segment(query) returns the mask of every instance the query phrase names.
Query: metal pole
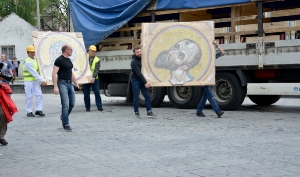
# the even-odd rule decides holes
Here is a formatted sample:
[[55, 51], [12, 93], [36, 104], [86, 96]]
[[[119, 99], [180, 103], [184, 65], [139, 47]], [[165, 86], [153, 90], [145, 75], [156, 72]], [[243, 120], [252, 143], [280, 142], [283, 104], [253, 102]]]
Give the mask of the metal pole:
[[40, 31], [40, 25], [41, 27], [40, 22], [40, 11], [39, 4], [39, 0], [36, 0], [37, 8], [37, 23], [38, 31]]
[[258, 26], [258, 30], [257, 34], [258, 32], [258, 37], [263, 37], [264, 33], [263, 26], [263, 2], [257, 2], [257, 11], [258, 9], [257, 14]]
[[157, 22], [156, 21], [155, 15], [156, 15], [154, 10], [152, 10], [151, 13], [151, 22], [153, 23]]

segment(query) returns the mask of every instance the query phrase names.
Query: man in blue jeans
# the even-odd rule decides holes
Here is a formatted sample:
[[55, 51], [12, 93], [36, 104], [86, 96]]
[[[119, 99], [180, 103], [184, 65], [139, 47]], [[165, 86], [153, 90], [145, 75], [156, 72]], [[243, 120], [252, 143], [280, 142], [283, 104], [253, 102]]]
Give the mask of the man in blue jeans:
[[148, 83], [144, 77], [141, 72], [141, 59], [142, 55], [141, 48], [139, 47], [134, 47], [133, 51], [134, 55], [132, 56], [131, 65], [132, 70], [131, 71], [131, 82], [133, 90], [133, 103], [135, 115], [135, 118], [141, 119], [139, 112], [138, 103], [139, 105], [139, 97], [140, 91], [141, 91], [145, 99], [145, 103], [147, 112], [147, 117], [152, 118], [156, 117], [154, 113], [152, 112], [150, 95], [149, 90], [148, 88], [151, 86], [150, 83]]
[[[207, 100], [208, 99], [215, 113], [217, 114], [218, 118], [222, 118], [221, 117], [224, 113], [219, 107], [216, 101], [213, 88], [212, 86], [203, 86], [203, 92], [202, 97], [198, 105], [196, 115], [200, 117], [205, 117], [205, 116], [202, 111], [203, 111], [205, 104]], [[222, 48], [218, 46], [216, 41], [214, 39], [213, 44], [218, 51], [217, 53], [216, 51], [216, 59], [224, 55], [225, 53]]]
[[62, 55], [57, 58], [54, 63], [52, 76], [52, 80], [54, 85], [54, 93], [55, 95], [60, 94], [62, 109], [61, 118], [63, 127], [65, 131], [67, 131], [71, 132], [72, 130], [69, 124], [69, 116], [75, 104], [75, 96], [74, 87], [72, 83], [73, 82], [75, 86], [79, 89], [79, 87], [74, 74], [72, 70], [73, 68], [73, 64], [69, 58], [72, 54], [72, 48], [70, 45], [66, 44], [62, 46]]
[[98, 74], [100, 67], [100, 60], [95, 54], [97, 50], [95, 45], [91, 45], [89, 48], [89, 53], [87, 56], [89, 63], [90, 69], [92, 73], [92, 77], [93, 77], [90, 82], [91, 83], [83, 84], [84, 101], [86, 109], [86, 111], [90, 112], [90, 88], [92, 87], [95, 97], [95, 99], [96, 105], [99, 111], [103, 111], [102, 105], [102, 101], [100, 95], [100, 87], [99, 83]]

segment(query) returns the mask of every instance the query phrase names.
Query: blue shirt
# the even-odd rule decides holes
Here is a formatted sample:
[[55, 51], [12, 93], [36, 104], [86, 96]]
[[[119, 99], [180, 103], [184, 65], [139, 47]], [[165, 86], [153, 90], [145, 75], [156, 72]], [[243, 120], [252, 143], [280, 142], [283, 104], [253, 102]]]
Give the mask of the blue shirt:
[[11, 62], [7, 60], [3, 61], [5, 62], [1, 61], [0, 62], [0, 63], [4, 63], [5, 64], [3, 68], [1, 69], [3, 69], [3, 73], [6, 75], [11, 76], [10, 70], [11, 71], [13, 67]]

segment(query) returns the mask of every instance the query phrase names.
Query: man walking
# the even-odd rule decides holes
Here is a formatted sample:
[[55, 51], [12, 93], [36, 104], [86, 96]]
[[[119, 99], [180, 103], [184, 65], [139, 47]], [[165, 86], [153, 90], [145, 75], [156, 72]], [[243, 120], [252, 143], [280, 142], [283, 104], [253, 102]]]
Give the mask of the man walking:
[[61, 49], [62, 51], [62, 55], [57, 58], [54, 63], [52, 76], [52, 80], [54, 85], [54, 93], [56, 96], [59, 92], [61, 101], [62, 109], [61, 118], [63, 127], [65, 131], [67, 131], [71, 132], [72, 130], [69, 124], [69, 116], [75, 104], [75, 94], [74, 87], [72, 83], [73, 82], [75, 86], [79, 89], [79, 87], [74, 74], [72, 70], [73, 68], [73, 64], [69, 58], [72, 54], [72, 48], [70, 45], [66, 44], [64, 45], [63, 45]]
[[90, 88], [92, 87], [95, 97], [95, 99], [96, 105], [99, 111], [103, 111], [102, 105], [102, 101], [100, 95], [100, 82], [98, 77], [98, 73], [100, 68], [100, 60], [95, 54], [97, 50], [96, 51], [96, 46], [92, 45], [89, 48], [89, 53], [87, 56], [87, 57], [89, 61], [90, 70], [91, 70], [93, 78], [89, 81], [91, 82], [87, 84], [83, 84], [84, 101], [85, 105], [86, 111], [90, 111], [90, 105], [91, 107], [90, 98]]
[[[22, 67], [23, 68], [23, 72], [25, 91], [25, 109], [27, 112], [27, 117], [35, 117], [35, 115], [41, 116], [42, 117], [46, 115], [42, 112], [43, 106], [43, 102], [41, 86], [46, 86], [47, 84], [44, 80], [39, 74], [39, 68], [38, 64], [37, 59], [34, 58], [35, 54], [35, 47], [31, 45], [29, 45], [26, 50], [27, 50], [28, 57], [26, 58], [24, 63]], [[36, 97], [36, 108], [35, 106], [36, 111], [33, 115], [32, 108], [32, 99], [34, 94]]]
[[[212, 86], [202, 86], [203, 90], [202, 98], [201, 99], [198, 105], [196, 115], [200, 117], [205, 117], [205, 116], [202, 111], [203, 111], [205, 104], [207, 100], [208, 99], [215, 113], [217, 114], [218, 118], [222, 118], [221, 117], [224, 113], [219, 107], [216, 101], [214, 93], [213, 88]], [[216, 41], [214, 39], [213, 43], [214, 47], [220, 51], [216, 52], [216, 59], [224, 55], [225, 53], [222, 48], [218, 46]]]
[[139, 97], [140, 91], [141, 91], [145, 99], [145, 103], [147, 112], [147, 117], [151, 118], [152, 117], [156, 117], [154, 113], [152, 112], [150, 96], [149, 89], [147, 89], [151, 86], [150, 83], [148, 83], [144, 77], [141, 72], [141, 56], [142, 58], [141, 48], [139, 47], [134, 47], [133, 51], [134, 55], [132, 56], [131, 65], [132, 70], [131, 71], [131, 82], [133, 90], [133, 103], [135, 115], [135, 119], [136, 118], [140, 119], [140, 116], [138, 106]]

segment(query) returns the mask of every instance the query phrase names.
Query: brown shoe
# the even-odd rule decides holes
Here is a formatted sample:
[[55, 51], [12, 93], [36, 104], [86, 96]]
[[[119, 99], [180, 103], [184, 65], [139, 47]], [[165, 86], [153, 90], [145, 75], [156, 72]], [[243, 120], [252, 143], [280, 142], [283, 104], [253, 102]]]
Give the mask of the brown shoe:
[[1, 139], [0, 142], [0, 144], [5, 145], [9, 144], [8, 143], [5, 139]]

